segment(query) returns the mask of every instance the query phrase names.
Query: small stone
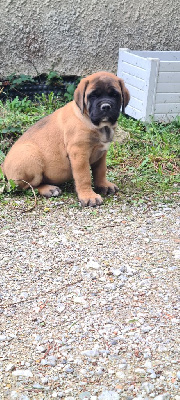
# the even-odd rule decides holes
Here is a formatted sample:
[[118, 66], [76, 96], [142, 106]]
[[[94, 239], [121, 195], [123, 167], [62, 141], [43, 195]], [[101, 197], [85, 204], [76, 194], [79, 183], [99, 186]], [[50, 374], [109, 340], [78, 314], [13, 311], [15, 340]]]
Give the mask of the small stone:
[[111, 345], [117, 345], [118, 344], [118, 340], [115, 339], [111, 341]]
[[95, 371], [96, 374], [98, 375], [102, 375], [103, 373], [103, 369], [101, 367], [97, 367]]
[[154, 389], [154, 385], [149, 382], [144, 382], [143, 384], [142, 382], [142, 388], [147, 392], [145, 393], [150, 394]]
[[146, 373], [146, 371], [144, 369], [140, 368], [136, 368], [135, 371], [136, 374], [141, 375], [145, 375]]
[[154, 371], [150, 374], [150, 378], [155, 379], [157, 377], [155, 372]]
[[180, 380], [180, 371], [178, 371], [177, 374], [177, 379]]
[[98, 400], [119, 400], [120, 398], [118, 393], [114, 391], [110, 391], [106, 390], [104, 391], [98, 396]]
[[118, 277], [118, 276], [122, 274], [122, 271], [119, 269], [113, 269], [111, 270], [113, 275]]
[[144, 365], [146, 368], [151, 369], [152, 368], [152, 364], [151, 361], [147, 360]]
[[82, 354], [88, 357], [97, 357], [99, 354], [99, 352], [97, 348], [95, 348], [91, 350], [86, 350], [82, 351]]
[[128, 266], [127, 267], [127, 272], [126, 270], [127, 276], [133, 276], [136, 271], [132, 268]]
[[76, 400], [75, 397], [71, 396], [67, 396], [67, 398], [66, 396], [64, 400]]
[[47, 359], [41, 359], [41, 365], [44, 365], [42, 366], [47, 365]]
[[8, 364], [5, 371], [7, 372], [11, 372], [15, 369], [15, 365], [11, 363], [9, 364]]
[[118, 371], [117, 370], [116, 375], [118, 378], [123, 380], [125, 377], [125, 376], [124, 372], [120, 371]]
[[57, 398], [58, 397], [58, 393], [55, 391], [53, 391], [52, 396], [52, 398]]
[[164, 393], [164, 394], [159, 395], [154, 398], [154, 400], [169, 400], [170, 399], [170, 395], [168, 393]]
[[39, 345], [39, 347], [38, 345], [36, 349], [39, 353], [44, 352], [46, 351], [46, 347], [44, 346]]
[[86, 304], [86, 301], [83, 296], [74, 296], [73, 299], [74, 302], [77, 303], [82, 304]]
[[49, 383], [48, 382], [48, 376], [44, 376], [46, 377], [42, 377], [41, 380], [43, 384]]
[[1, 335], [0, 336], [0, 341], [4, 341], [8, 340], [7, 336], [3, 334]]
[[83, 400], [88, 399], [91, 397], [91, 393], [87, 391], [84, 391], [86, 392], [82, 392], [79, 396], [79, 399]]
[[18, 369], [14, 371], [12, 371], [12, 375], [15, 376], [21, 376], [29, 378], [33, 377], [33, 375], [31, 371], [29, 370], [22, 370]]
[[28, 296], [28, 292], [22, 292], [20, 295], [20, 297], [24, 298], [25, 300]]
[[69, 373], [73, 373], [74, 371], [74, 369], [67, 366], [64, 368], [64, 372]]
[[127, 364], [126, 363], [122, 363], [118, 365], [118, 368], [121, 369], [126, 369], [127, 368]]
[[88, 269], [92, 269], [90, 268], [95, 269], [96, 269], [96, 270], [100, 268], [100, 264], [99, 263], [94, 261], [91, 259], [86, 265]]
[[21, 394], [21, 397], [20, 395], [19, 400], [30, 400], [30, 399], [27, 395]]
[[65, 309], [65, 306], [62, 302], [61, 304], [58, 304], [57, 308], [56, 306], [56, 310], [58, 313], [62, 313]]
[[150, 326], [142, 326], [141, 329], [143, 333], [148, 333], [151, 329], [152, 331], [152, 327]]
[[18, 397], [18, 393], [16, 391], [12, 391], [10, 394], [10, 398], [13, 399], [17, 399]]
[[49, 365], [53, 367], [56, 366], [57, 362], [57, 358], [56, 357], [52, 355], [52, 356], [47, 357], [47, 365]]
[[35, 389], [40, 389], [44, 387], [42, 386], [38, 383], [35, 382], [33, 385], [34, 390]]
[[173, 254], [175, 258], [176, 259], [180, 259], [180, 250], [175, 250], [174, 249]]

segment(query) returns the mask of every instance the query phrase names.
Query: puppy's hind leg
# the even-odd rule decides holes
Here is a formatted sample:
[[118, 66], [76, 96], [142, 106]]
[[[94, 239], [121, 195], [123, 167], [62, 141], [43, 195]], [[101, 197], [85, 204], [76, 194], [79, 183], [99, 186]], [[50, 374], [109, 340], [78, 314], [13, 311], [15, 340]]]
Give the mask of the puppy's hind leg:
[[57, 186], [45, 184], [41, 184], [41, 185], [37, 187], [38, 191], [40, 195], [45, 197], [48, 198], [52, 197], [56, 197], [60, 195], [61, 195], [62, 192], [60, 188]]
[[30, 148], [33, 146], [22, 145], [20, 146], [13, 146], [7, 155], [3, 164], [3, 171], [5, 175], [8, 180], [13, 180], [17, 185], [21, 189], [29, 189], [30, 185], [34, 188], [36, 188], [42, 183], [43, 179], [43, 162], [36, 151]]
[[45, 184], [44, 179], [44, 163], [43, 158], [38, 148], [34, 145], [27, 143], [28, 144], [17, 145], [13, 146], [8, 154], [5, 159], [3, 166], [3, 170], [8, 180], [12, 179], [17, 184], [19, 188], [24, 189], [29, 189], [30, 185], [31, 187], [38, 189], [39, 194], [48, 198], [54, 196], [60, 196], [61, 192], [60, 188], [56, 186]]

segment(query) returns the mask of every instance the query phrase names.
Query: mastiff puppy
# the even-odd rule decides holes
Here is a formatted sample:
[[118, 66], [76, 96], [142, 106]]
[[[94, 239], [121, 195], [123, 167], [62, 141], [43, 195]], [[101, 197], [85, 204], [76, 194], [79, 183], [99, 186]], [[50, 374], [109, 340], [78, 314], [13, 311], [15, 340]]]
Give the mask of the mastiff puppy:
[[[110, 193], [114, 194], [118, 190], [117, 186], [106, 179], [106, 154], [112, 140], [120, 110], [123, 112], [129, 101], [129, 93], [122, 80], [111, 73], [103, 72], [99, 72], [82, 79], [74, 93], [74, 100], [39, 121], [25, 132], [16, 142], [12, 147], [6, 157], [3, 166], [3, 172], [6, 177], [15, 181], [21, 189], [26, 189], [29, 187], [27, 182], [43, 196], [49, 197], [60, 195], [61, 191], [59, 185], [73, 178], [75, 182], [75, 186], [79, 201], [81, 202], [82, 206], [92, 206], [101, 205], [103, 201], [99, 193], [107, 194]], [[92, 189], [91, 182], [91, 169], [94, 182], [95, 191]]]

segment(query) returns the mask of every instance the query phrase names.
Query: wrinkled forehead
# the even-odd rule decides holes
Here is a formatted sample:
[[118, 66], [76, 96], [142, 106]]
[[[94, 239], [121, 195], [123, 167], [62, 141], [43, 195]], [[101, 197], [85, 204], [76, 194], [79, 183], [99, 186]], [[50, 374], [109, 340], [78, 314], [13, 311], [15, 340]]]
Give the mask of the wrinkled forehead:
[[103, 77], [99, 78], [95, 78], [94, 80], [90, 81], [88, 87], [87, 86], [87, 91], [90, 92], [97, 89], [103, 91], [108, 91], [114, 88], [120, 92], [120, 88], [118, 80], [107, 77]]

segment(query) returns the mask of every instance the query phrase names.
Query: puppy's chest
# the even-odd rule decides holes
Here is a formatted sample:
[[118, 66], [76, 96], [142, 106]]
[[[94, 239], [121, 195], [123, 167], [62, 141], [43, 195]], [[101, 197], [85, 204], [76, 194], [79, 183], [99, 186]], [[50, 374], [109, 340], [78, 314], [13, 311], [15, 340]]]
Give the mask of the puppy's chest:
[[114, 129], [107, 126], [105, 126], [99, 130], [99, 135], [100, 145], [101, 151], [106, 151], [108, 150], [113, 139], [114, 133]]
[[90, 163], [94, 163], [95, 162], [100, 158], [101, 158], [104, 152], [108, 150], [113, 139], [114, 133], [114, 129], [107, 126], [103, 127], [104, 128], [99, 129], [99, 136], [98, 141], [96, 138], [96, 145], [90, 159]]

